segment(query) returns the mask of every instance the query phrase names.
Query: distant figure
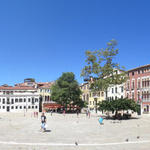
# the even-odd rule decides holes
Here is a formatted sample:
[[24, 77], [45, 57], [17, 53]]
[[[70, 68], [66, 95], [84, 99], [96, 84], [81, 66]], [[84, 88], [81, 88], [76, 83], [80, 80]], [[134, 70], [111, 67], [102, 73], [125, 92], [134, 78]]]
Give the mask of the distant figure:
[[77, 109], [76, 114], [77, 112], [77, 118], [79, 115], [79, 109]]
[[53, 113], [53, 110], [51, 110], [51, 117]]
[[46, 117], [44, 113], [42, 113], [41, 118], [41, 130], [44, 132], [46, 129], [45, 124], [46, 126]]
[[36, 112], [36, 116], [38, 119], [38, 112]]
[[88, 115], [90, 119], [90, 110], [88, 110]]
[[65, 116], [65, 112], [66, 113], [64, 108], [63, 113], [64, 117]]
[[88, 108], [86, 111], [86, 117], [88, 117]]
[[103, 123], [103, 119], [104, 118], [100, 117], [99, 120], [100, 125], [104, 124]]

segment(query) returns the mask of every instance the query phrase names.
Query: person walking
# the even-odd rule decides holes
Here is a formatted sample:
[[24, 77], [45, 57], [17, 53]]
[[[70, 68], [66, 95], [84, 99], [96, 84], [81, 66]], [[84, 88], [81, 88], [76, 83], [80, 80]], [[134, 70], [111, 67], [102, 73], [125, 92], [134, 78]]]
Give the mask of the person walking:
[[42, 113], [41, 118], [41, 130], [44, 132], [46, 129], [45, 124], [46, 126], [46, 117], [44, 113]]
[[88, 110], [88, 115], [90, 119], [91, 113], [90, 115], [90, 110]]
[[76, 114], [77, 112], [77, 117], [79, 117], [79, 109], [77, 109]]
[[88, 108], [86, 111], [86, 119], [88, 116]]

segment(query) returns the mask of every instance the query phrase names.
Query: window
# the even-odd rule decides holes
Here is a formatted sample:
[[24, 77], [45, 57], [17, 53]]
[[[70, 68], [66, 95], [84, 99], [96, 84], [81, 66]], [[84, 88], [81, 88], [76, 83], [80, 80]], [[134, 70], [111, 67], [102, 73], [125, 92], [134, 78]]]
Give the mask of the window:
[[104, 92], [101, 93], [102, 97], [104, 96]]
[[93, 100], [93, 104], [94, 106], [94, 102]]
[[1, 99], [0, 97], [0, 101], [1, 103]]
[[14, 107], [17, 109], [18, 109], [18, 106]]
[[14, 109], [14, 106], [11, 106], [11, 109]]
[[18, 99], [15, 99], [15, 102], [18, 102]]
[[39, 107], [35, 106], [36, 109]]
[[28, 109], [30, 109], [30, 106], [28, 106]]
[[7, 104], [10, 104], [9, 98], [7, 98]]
[[117, 96], [115, 96], [115, 100], [117, 100]]
[[0, 108], [1, 110], [1, 105]]
[[5, 95], [5, 91], [3, 91], [3, 95]]
[[115, 91], [117, 94], [117, 88], [116, 86]]
[[26, 99], [24, 97], [24, 102], [26, 102]]
[[38, 102], [38, 98], [35, 98], [35, 102]]
[[32, 106], [32, 109], [34, 109], [34, 106]]
[[123, 85], [121, 88], [121, 92], [123, 92], [124, 88], [123, 90]]
[[134, 91], [132, 94], [132, 98], [134, 101]]
[[138, 88], [140, 88], [140, 80], [138, 80]]
[[134, 76], [134, 72], [132, 72], [132, 76]]
[[121, 96], [121, 99], [123, 99], [123, 96]]
[[26, 106], [24, 106], [24, 109], [26, 109]]
[[140, 92], [138, 92], [138, 100], [140, 100]]
[[28, 102], [30, 102], [30, 98], [28, 98]]
[[22, 106], [20, 106], [20, 109], [22, 109]]
[[3, 102], [1, 103], [5, 104], [5, 99], [3, 97]]
[[34, 98], [32, 98], [32, 104], [34, 104]]
[[14, 99], [11, 99], [11, 103], [14, 104]]
[[11, 93], [8, 91], [5, 93], [8, 95]]
[[100, 92], [98, 92], [98, 97], [100, 97]]
[[112, 93], [114, 93], [114, 89], [112, 87]]
[[19, 102], [22, 102], [22, 99], [20, 97]]
[[138, 70], [138, 74], [140, 74], [140, 70]]
[[132, 89], [134, 89], [134, 81], [132, 81]]
[[5, 106], [3, 106], [3, 109], [5, 109]]

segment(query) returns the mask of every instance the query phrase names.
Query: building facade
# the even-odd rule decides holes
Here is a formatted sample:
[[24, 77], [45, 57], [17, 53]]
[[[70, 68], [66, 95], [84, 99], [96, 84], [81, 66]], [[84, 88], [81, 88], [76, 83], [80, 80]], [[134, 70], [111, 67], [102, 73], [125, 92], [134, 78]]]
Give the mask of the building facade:
[[[107, 92], [107, 97], [104, 98], [110, 100], [115, 100], [121, 98], [125, 98], [125, 93], [124, 86], [125, 88], [125, 83], [121, 83], [123, 84], [116, 85], [112, 85], [108, 87]], [[121, 74], [123, 72], [119, 70], [116, 70], [117, 75], [118, 74]], [[105, 95], [106, 97], [106, 94]]]
[[80, 88], [82, 92], [82, 96], [81, 96], [83, 101], [87, 102], [88, 109], [97, 111], [97, 104], [101, 101], [103, 101], [105, 97], [104, 98], [104, 93], [103, 91], [93, 92], [90, 88], [90, 82], [87, 82], [82, 84], [81, 83]]
[[142, 111], [144, 113], [150, 113], [150, 64], [146, 65], [129, 70], [128, 73], [129, 78], [126, 83], [126, 91], [125, 93], [126, 97], [133, 99], [138, 103], [141, 105]]
[[35, 112], [39, 111], [39, 96], [38, 89], [32, 87], [28, 87], [14, 86], [15, 87], [9, 86], [0, 86], [0, 112], [27, 112], [31, 111]]

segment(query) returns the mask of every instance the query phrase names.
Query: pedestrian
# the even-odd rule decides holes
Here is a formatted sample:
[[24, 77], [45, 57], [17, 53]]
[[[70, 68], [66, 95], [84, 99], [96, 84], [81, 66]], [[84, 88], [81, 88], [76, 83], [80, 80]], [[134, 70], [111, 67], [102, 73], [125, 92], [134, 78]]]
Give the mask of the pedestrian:
[[65, 116], [65, 108], [63, 111], [63, 115]]
[[90, 119], [90, 110], [88, 110], [88, 115]]
[[103, 117], [100, 117], [99, 120], [100, 125], [103, 125]]
[[53, 110], [51, 110], [51, 117], [53, 113]]
[[88, 108], [86, 111], [86, 117], [88, 117]]
[[46, 117], [44, 113], [42, 113], [41, 118], [41, 130], [44, 132], [46, 130], [46, 126], [45, 128], [46, 124]]
[[36, 112], [36, 116], [38, 119], [38, 112]]
[[76, 114], [77, 112], [77, 118], [79, 115], [79, 109], [77, 109]]

